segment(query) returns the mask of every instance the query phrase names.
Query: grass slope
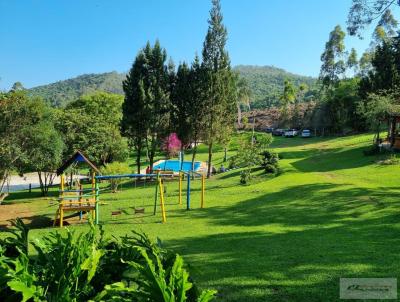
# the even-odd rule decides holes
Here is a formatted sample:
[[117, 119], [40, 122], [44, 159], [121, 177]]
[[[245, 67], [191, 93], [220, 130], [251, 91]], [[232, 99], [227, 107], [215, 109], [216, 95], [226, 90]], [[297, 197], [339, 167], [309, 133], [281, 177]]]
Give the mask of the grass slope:
[[[154, 238], [160, 237], [166, 245], [183, 255], [190, 267], [194, 277], [201, 287], [218, 289], [219, 301], [339, 301], [339, 277], [400, 277], [399, 262], [400, 258], [398, 182], [398, 166], [382, 166], [376, 164], [377, 157], [364, 157], [362, 151], [371, 141], [371, 135], [359, 135], [346, 138], [276, 139], [272, 146], [283, 156], [281, 164], [285, 173], [275, 178], [266, 178], [258, 172], [254, 183], [248, 186], [239, 186], [239, 171], [233, 171], [219, 175], [207, 182], [206, 209], [199, 209], [199, 181], [195, 182], [192, 200], [193, 211], [186, 211], [184, 206], [178, 206], [177, 183], [167, 183], [167, 223], [161, 225], [159, 211], [156, 217], [150, 215], [153, 206], [154, 188], [148, 184], [144, 187], [126, 183], [119, 194], [102, 194], [101, 220], [107, 233], [111, 235], [124, 235], [134, 229], [144, 231]], [[55, 210], [46, 200], [34, 199], [22, 199], [9, 202], [24, 202], [32, 213], [38, 212], [52, 218]], [[36, 229], [31, 232], [31, 240], [38, 238], [52, 229]], [[133, 206], [146, 206], [146, 215], [133, 215]], [[120, 208], [128, 212], [115, 219], [111, 218], [110, 211]], [[199, 156], [201, 160], [206, 160], [206, 151], [203, 147]], [[223, 154], [216, 153], [216, 161], [220, 162]], [[87, 226], [74, 226], [75, 229], [83, 229]]]

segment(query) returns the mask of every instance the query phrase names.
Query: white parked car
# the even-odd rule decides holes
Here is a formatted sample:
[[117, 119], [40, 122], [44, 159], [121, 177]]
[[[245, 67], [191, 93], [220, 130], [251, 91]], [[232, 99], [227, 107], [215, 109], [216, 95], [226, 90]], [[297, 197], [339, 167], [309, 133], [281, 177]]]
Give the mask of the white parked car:
[[284, 133], [284, 136], [287, 137], [294, 137], [298, 135], [298, 131], [294, 129], [288, 129], [290, 130], [286, 130]]
[[301, 134], [302, 139], [303, 138], [307, 138], [311, 137], [311, 131], [307, 129], [304, 129]]

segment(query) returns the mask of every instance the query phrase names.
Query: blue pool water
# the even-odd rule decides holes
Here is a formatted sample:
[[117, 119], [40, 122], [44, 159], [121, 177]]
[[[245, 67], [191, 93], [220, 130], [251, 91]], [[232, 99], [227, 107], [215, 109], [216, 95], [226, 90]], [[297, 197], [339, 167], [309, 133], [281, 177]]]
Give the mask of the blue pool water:
[[[154, 166], [153, 165], [153, 170], [158, 170], [158, 169], [178, 172], [179, 170], [188, 171], [192, 170], [192, 165], [191, 161], [184, 161], [182, 165], [182, 169], [179, 168], [181, 168], [181, 164], [182, 163], [177, 160], [166, 160]], [[200, 167], [200, 162], [194, 162], [194, 171], [197, 171]]]

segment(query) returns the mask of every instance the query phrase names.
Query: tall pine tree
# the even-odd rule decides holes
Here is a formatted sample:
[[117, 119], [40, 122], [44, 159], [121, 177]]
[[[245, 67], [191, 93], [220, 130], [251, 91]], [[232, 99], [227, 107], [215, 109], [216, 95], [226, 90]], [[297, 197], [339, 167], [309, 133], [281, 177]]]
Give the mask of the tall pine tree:
[[144, 144], [147, 132], [146, 129], [146, 125], [144, 117], [145, 111], [145, 97], [143, 77], [144, 77], [146, 60], [144, 53], [142, 49], [136, 57], [134, 62], [126, 78], [123, 82], [123, 89], [125, 93], [125, 97], [123, 105], [123, 110], [122, 129], [125, 135], [128, 137], [131, 144], [136, 149], [136, 158], [137, 172], [140, 173], [141, 167], [141, 155], [144, 148]]
[[171, 84], [169, 70], [166, 63], [167, 55], [165, 49], [163, 49], [157, 40], [153, 47], [148, 42], [145, 48], [140, 51], [123, 85], [126, 96], [123, 108], [123, 112], [124, 116], [122, 125], [125, 132], [130, 136], [136, 147], [137, 151], [137, 164], [139, 172], [140, 170], [140, 155], [144, 144], [147, 152], [151, 171], [153, 166], [155, 153], [161, 142], [162, 138], [168, 134], [170, 119], [170, 90]]
[[206, 124], [205, 139], [208, 145], [208, 166], [207, 177], [211, 176], [212, 156], [212, 152], [214, 144], [219, 141], [224, 141], [226, 135], [230, 135], [228, 130], [233, 127], [234, 123], [236, 107], [235, 89], [235, 81], [230, 66], [230, 62], [228, 54], [225, 48], [227, 40], [227, 32], [226, 27], [222, 24], [223, 18], [219, 0], [212, 0], [212, 8], [210, 12], [209, 25], [203, 46], [202, 56], [203, 58], [202, 67], [204, 71], [204, 89], [206, 106], [204, 115]]
[[190, 111], [191, 99], [190, 69], [188, 65], [184, 62], [178, 66], [174, 85], [171, 92], [171, 101], [172, 107], [171, 124], [173, 129], [177, 134], [182, 143], [182, 148], [190, 143], [191, 137]]

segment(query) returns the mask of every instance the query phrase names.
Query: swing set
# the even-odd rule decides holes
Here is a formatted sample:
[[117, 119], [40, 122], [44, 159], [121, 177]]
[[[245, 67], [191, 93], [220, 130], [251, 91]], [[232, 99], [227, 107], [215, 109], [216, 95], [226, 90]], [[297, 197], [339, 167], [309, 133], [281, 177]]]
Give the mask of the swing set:
[[[99, 181], [104, 180], [127, 178], [135, 178], [135, 184], [137, 179], [144, 179], [148, 178], [152, 179], [156, 179], [155, 184], [155, 193], [153, 215], [156, 215], [158, 200], [159, 202], [161, 211], [162, 221], [164, 224], [166, 221], [166, 215], [164, 189], [164, 180], [168, 178], [171, 179], [172, 174], [164, 174], [160, 173], [150, 174], [133, 174], [111, 175], [100, 175], [96, 176], [93, 172], [91, 179], [91, 187], [85, 189], [80, 185], [78, 189], [72, 190], [65, 189], [65, 179], [62, 173], [61, 178], [59, 196], [59, 204], [54, 221], [54, 227], [57, 222], [57, 218], [59, 218], [59, 226], [63, 227], [64, 213], [67, 212], [78, 212], [81, 220], [84, 212], [92, 216], [95, 224], [99, 224], [99, 206], [100, 196]], [[192, 171], [181, 171], [178, 173], [179, 185], [179, 205], [182, 205], [183, 189], [183, 183], [186, 178], [187, 183], [186, 186], [186, 209], [191, 210], [191, 180], [201, 177], [201, 193], [200, 208], [204, 208], [205, 196], [205, 175]], [[144, 208], [141, 210], [135, 211], [135, 213], [144, 213]]]

